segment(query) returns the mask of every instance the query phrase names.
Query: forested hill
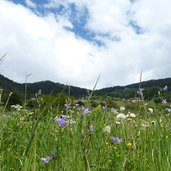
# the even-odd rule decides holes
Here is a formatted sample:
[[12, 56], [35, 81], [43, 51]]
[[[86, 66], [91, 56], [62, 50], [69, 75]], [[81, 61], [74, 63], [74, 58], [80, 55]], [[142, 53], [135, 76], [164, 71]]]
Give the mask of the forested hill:
[[147, 81], [141, 82], [141, 84], [138, 83], [132, 84], [125, 86], [117, 86], [106, 88], [105, 88], [98, 90], [95, 92], [97, 96], [100, 96], [107, 97], [107, 96], [119, 98], [132, 98], [137, 96], [137, 92], [139, 88], [139, 85], [143, 90], [143, 92], [145, 99], [151, 99], [157, 97], [158, 97], [158, 93], [160, 90], [161, 94], [163, 89], [167, 84], [168, 90], [168, 91], [164, 92], [165, 96], [169, 96], [169, 93], [168, 93], [171, 88], [171, 78], [166, 78], [164, 79], [151, 80]]
[[[54, 95], [54, 96], [62, 92], [66, 93], [68, 95], [79, 97], [85, 96], [87, 93], [87, 89], [71, 86], [64, 85], [59, 83], [55, 83], [50, 81], [43, 81], [39, 82], [33, 83], [28, 83], [27, 86], [27, 97], [34, 97], [36, 93], [38, 93], [41, 89], [42, 94]], [[21, 97], [24, 97], [25, 87], [25, 83], [19, 84], [21, 83], [17, 83], [7, 78], [2, 75], [0, 75], [0, 88], [4, 90], [5, 94], [6, 93], [12, 92], [17, 94]]]
[[[50, 81], [42, 81], [40, 82], [32, 83], [28, 83], [27, 86], [27, 97], [34, 97], [36, 93], [38, 93], [40, 89], [42, 93], [42, 94], [55, 95], [56, 95], [62, 92], [66, 93], [67, 95], [69, 94], [72, 96], [79, 97], [83, 97], [87, 95], [87, 89], [71, 86], [67, 86], [59, 83], [55, 83]], [[108, 96], [118, 98], [132, 98], [137, 96], [137, 92], [139, 87], [139, 83], [135, 83], [137, 84], [132, 84], [125, 86], [117, 86], [106, 88], [101, 89], [94, 92], [94, 95], [99, 96], [107, 97]], [[154, 98], [158, 96], [158, 91], [160, 91], [163, 87], [167, 85], [169, 90], [171, 89], [171, 78], [164, 78], [166, 79], [151, 80], [142, 82], [140, 86], [144, 89], [143, 91], [145, 99], [150, 99]], [[4, 90], [5, 94], [11, 92], [15, 93], [21, 97], [24, 97], [25, 85], [25, 83], [20, 84], [13, 81], [7, 78], [2, 75], [0, 75], [0, 88]]]

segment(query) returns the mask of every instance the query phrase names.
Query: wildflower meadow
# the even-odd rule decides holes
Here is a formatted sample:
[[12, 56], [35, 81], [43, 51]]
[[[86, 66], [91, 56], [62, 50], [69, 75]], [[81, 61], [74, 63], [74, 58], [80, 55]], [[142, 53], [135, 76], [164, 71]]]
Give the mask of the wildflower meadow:
[[[137, 99], [122, 99], [116, 100], [116, 106], [100, 105], [93, 107], [89, 101], [91, 97], [88, 97], [86, 103], [82, 104], [77, 103], [77, 99], [71, 100], [68, 96], [65, 104], [60, 109], [54, 105], [56, 101], [51, 101], [49, 104], [36, 106], [32, 108], [26, 106], [14, 105], [7, 108], [5, 104], [9, 102], [1, 104], [0, 123], [0, 170], [5, 171], [85, 171], [105, 170], [122, 171], [171, 171], [171, 105], [168, 100], [162, 99], [160, 103], [156, 104], [153, 100], [147, 102], [143, 98]], [[165, 86], [163, 90], [167, 91]]]

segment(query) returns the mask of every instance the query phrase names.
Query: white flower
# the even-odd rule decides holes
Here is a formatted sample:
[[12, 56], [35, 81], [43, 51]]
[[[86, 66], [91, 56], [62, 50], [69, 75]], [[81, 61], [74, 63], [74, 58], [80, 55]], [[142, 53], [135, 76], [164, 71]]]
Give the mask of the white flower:
[[18, 104], [15, 105], [11, 105], [10, 107], [18, 111], [20, 111], [22, 108], [23, 107]]
[[117, 114], [118, 113], [116, 109], [112, 108], [111, 107], [111, 112]]
[[104, 132], [110, 134], [111, 130], [111, 126], [106, 126], [103, 130]]
[[148, 108], [148, 111], [151, 113], [153, 113], [154, 109], [153, 111], [153, 108]]
[[116, 125], [120, 125], [121, 123], [122, 122], [116, 121]]
[[152, 120], [154, 121], [151, 121], [152, 126], [153, 125], [156, 125], [156, 121]]
[[146, 124], [141, 124], [142, 127], [148, 127], [148, 125]]
[[124, 119], [128, 117], [124, 114], [122, 113], [120, 113], [115, 117], [118, 119]]
[[128, 112], [127, 117], [134, 118], [137, 116], [133, 113]]
[[123, 107], [122, 105], [120, 108], [120, 111], [124, 111], [125, 109], [124, 105]]

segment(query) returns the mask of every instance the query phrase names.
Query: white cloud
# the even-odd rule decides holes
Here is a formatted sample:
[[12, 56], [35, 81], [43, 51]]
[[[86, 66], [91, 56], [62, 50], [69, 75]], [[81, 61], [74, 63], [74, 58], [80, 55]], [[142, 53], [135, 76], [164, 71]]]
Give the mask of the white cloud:
[[[139, 81], [139, 77], [141, 69], [143, 70], [143, 80], [158, 78], [169, 77], [170, 75], [171, 60], [170, 56], [171, 52], [170, 48], [171, 44], [171, 13], [169, 7], [171, 4], [170, 0], [153, 0], [149, 1], [145, 0], [140, 0], [132, 3], [128, 0], [111, 0], [101, 1], [97, 0], [91, 1], [90, 0], [78, 1], [74, 0], [58, 1], [53, 0], [46, 4], [46, 8], [53, 8], [62, 4], [68, 9], [70, 3], [75, 3], [80, 13], [86, 8], [90, 14], [86, 28], [97, 33], [97, 37], [103, 40], [107, 45], [103, 47], [98, 47], [92, 43], [78, 37], [73, 33], [64, 28], [74, 28], [73, 24], [69, 19], [70, 11], [65, 11], [65, 14], [61, 16], [56, 16], [52, 13], [42, 17], [38, 16], [29, 9], [25, 7], [8, 1], [0, 0], [0, 38], [1, 50], [0, 54], [7, 52], [8, 54], [5, 61], [0, 67], [0, 72], [10, 78], [20, 82], [24, 82], [24, 78], [25, 72], [33, 74], [29, 77], [29, 81], [51, 80], [56, 82], [65, 83], [78, 86], [92, 88], [99, 74], [101, 73], [101, 77], [97, 88], [108, 86], [119, 85], [123, 85]], [[136, 21], [145, 31], [144, 34], [138, 35], [135, 33], [132, 27], [128, 25], [130, 20]], [[98, 33], [107, 33], [112, 36], [118, 36], [121, 41], [114, 41], [106, 37], [100, 36]], [[27, 5], [33, 8], [33, 1], [27, 0]]]
[[34, 3], [30, 0], [25, 0], [26, 5], [31, 8], [36, 8], [36, 4]]
[[115, 1], [115, 2], [112, 0], [108, 0], [104, 1], [94, 0], [90, 5], [89, 9], [90, 13], [90, 19], [88, 25], [88, 27], [92, 29], [93, 30], [100, 32], [122, 32], [122, 31], [127, 23], [127, 13], [130, 7], [130, 3], [129, 0], [122, 1], [118, 0]]

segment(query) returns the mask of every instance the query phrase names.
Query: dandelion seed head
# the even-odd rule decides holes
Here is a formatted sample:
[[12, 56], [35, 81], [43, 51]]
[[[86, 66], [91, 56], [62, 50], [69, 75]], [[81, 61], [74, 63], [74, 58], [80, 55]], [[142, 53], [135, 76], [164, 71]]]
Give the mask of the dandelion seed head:
[[110, 134], [111, 132], [111, 126], [106, 126], [103, 130], [104, 132]]

